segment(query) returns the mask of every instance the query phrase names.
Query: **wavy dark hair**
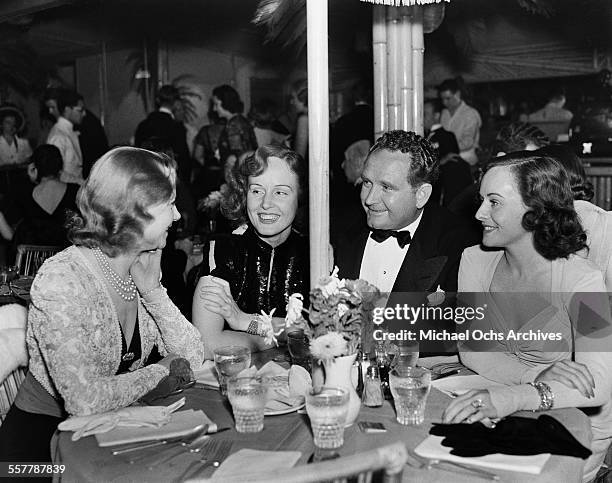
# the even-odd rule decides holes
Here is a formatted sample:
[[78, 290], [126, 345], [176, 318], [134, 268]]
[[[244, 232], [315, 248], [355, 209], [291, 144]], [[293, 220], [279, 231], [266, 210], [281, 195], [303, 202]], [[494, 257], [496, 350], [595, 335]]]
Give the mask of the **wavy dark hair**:
[[548, 260], [564, 258], [587, 247], [587, 236], [581, 225], [573, 204], [574, 199], [572, 194], [569, 176], [563, 166], [551, 157], [534, 155], [533, 152], [517, 152], [494, 159], [487, 166], [485, 172], [497, 167], [509, 167], [516, 181], [523, 202], [528, 208], [522, 219], [522, 225], [525, 230], [533, 233], [534, 246], [537, 252]]
[[547, 156], [551, 157], [560, 163], [566, 170], [569, 176], [572, 192], [575, 200], [591, 201], [594, 196], [594, 191], [592, 183], [588, 181], [583, 163], [570, 147], [558, 144], [551, 144], [536, 151], [538, 155]]
[[543, 131], [536, 126], [528, 123], [520, 122], [513, 122], [501, 128], [496, 137], [494, 147], [494, 154], [499, 152], [508, 153], [524, 150], [530, 142], [539, 148], [549, 144], [549, 139]]
[[398, 151], [409, 155], [410, 164], [408, 174], [408, 181], [413, 187], [417, 187], [424, 183], [434, 184], [438, 177], [439, 173], [439, 159], [438, 152], [427, 139], [411, 131], [393, 130], [384, 133], [381, 137], [378, 138], [368, 153], [368, 157], [375, 152], [381, 150], [387, 150], [393, 152]]
[[244, 104], [240, 97], [238, 93], [234, 88], [229, 85], [222, 85], [214, 88], [212, 92], [213, 96], [218, 98], [221, 102], [221, 106], [226, 110], [233, 114], [238, 114], [243, 113], [244, 109]]
[[111, 258], [137, 248], [138, 242], [142, 236], [145, 226], [152, 218], [148, 210], [152, 207], [168, 201], [175, 195], [176, 185], [176, 163], [167, 156], [143, 149], [131, 147], [118, 147], [107, 152], [94, 165], [85, 183], [79, 190], [77, 197], [77, 204], [80, 214], [74, 214], [68, 222], [68, 237], [74, 244], [93, 248], [98, 247]]
[[305, 195], [307, 187], [305, 164], [303, 158], [297, 153], [281, 145], [271, 144], [261, 146], [252, 154], [238, 160], [234, 166], [229, 177], [228, 184], [229, 188], [221, 204], [221, 211], [227, 218], [240, 224], [248, 220], [246, 204], [249, 177], [261, 175], [268, 168], [268, 158], [277, 157], [285, 162], [298, 179], [298, 209], [304, 204]]

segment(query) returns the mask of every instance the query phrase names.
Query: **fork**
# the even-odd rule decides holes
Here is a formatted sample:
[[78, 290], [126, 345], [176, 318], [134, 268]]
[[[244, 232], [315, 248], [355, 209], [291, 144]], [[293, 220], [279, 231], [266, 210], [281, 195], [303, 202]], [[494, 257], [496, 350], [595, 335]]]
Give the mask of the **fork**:
[[179, 476], [177, 481], [181, 482], [189, 476], [194, 476], [206, 468], [211, 467], [217, 468], [226, 459], [230, 452], [232, 445], [232, 441], [214, 441], [211, 445], [199, 460], [192, 462], [184, 472]]
[[407, 464], [418, 469], [422, 469], [429, 470], [434, 468], [444, 471], [454, 471], [450, 468], [446, 468], [439, 465], [447, 465], [462, 469], [470, 472], [485, 479], [497, 481], [501, 478], [498, 475], [477, 467], [452, 461], [446, 460], [430, 459], [422, 457], [413, 451], [408, 451], [411, 456], [417, 463], [408, 462]]

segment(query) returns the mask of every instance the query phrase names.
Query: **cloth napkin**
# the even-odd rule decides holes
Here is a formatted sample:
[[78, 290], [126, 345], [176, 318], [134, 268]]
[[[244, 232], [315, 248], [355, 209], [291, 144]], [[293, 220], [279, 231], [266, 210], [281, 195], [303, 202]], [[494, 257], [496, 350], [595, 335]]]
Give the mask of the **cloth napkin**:
[[541, 473], [543, 468], [551, 454], [542, 454], [531, 456], [519, 456], [499, 454], [492, 454], [480, 457], [465, 458], [451, 454], [451, 448], [442, 445], [443, 437], [437, 436], [429, 436], [414, 450], [418, 455], [427, 459], [444, 460], [449, 461], [492, 469], [527, 473], [536, 475]]
[[488, 428], [481, 423], [465, 424], [434, 424], [429, 434], [444, 437], [442, 445], [452, 448], [451, 454], [467, 457], [480, 456], [498, 453], [512, 455], [532, 455], [546, 453], [577, 457], [586, 459], [593, 453], [577, 441], [574, 437], [559, 421], [548, 415], [542, 415], [536, 419], [513, 416], [505, 418], [498, 422], [495, 428]]
[[205, 384], [205, 385], [218, 388], [219, 384], [214, 362], [210, 360], [206, 360], [200, 368], [194, 369], [194, 377], [198, 383]]
[[153, 441], [184, 436], [192, 431], [196, 426], [208, 424], [207, 433], [213, 433], [217, 432], [217, 426], [202, 410], [186, 410], [182, 411], [178, 411], [172, 414], [168, 423], [160, 427], [142, 427], [138, 428], [128, 427], [117, 427], [110, 431], [105, 433], [96, 434], [96, 438], [100, 447], [112, 446], [149, 441]]
[[71, 439], [75, 441], [83, 437], [95, 434], [107, 432], [117, 427], [159, 427], [169, 422], [171, 414], [185, 404], [185, 397], [168, 406], [140, 406], [124, 408], [104, 413], [87, 416], [74, 416], [69, 418], [58, 425], [58, 429], [62, 431], [75, 431]]
[[215, 472], [210, 481], [226, 481], [230, 478], [235, 479], [242, 477], [246, 480], [254, 474], [276, 469], [290, 468], [294, 466], [301, 456], [301, 452], [297, 451], [264, 451], [249, 449], [242, 449], [228, 457]]
[[479, 390], [488, 389], [494, 387], [503, 387], [503, 385], [490, 380], [478, 375], [469, 375], [467, 376], [452, 376], [432, 381], [431, 385], [444, 393], [452, 397], [464, 394], [471, 390]]

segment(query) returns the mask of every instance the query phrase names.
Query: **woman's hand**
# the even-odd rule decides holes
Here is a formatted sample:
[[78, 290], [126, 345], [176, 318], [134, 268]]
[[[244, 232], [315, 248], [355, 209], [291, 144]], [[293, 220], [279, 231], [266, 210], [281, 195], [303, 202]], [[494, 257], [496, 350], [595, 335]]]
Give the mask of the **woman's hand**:
[[565, 360], [554, 363], [544, 370], [536, 377], [535, 382], [557, 381], [568, 387], [576, 389], [587, 398], [591, 398], [595, 396], [594, 392], [595, 384], [594, 378], [586, 365], [568, 360]]
[[169, 354], [159, 361], [156, 363], [166, 367], [170, 372], [170, 369], [172, 362], [181, 358], [178, 354], [171, 353]]
[[233, 298], [228, 282], [223, 279], [211, 276], [204, 276], [199, 291], [199, 296], [203, 306], [210, 311], [223, 317], [228, 323], [233, 330], [245, 331], [248, 327], [252, 317], [240, 310]]
[[498, 418], [497, 409], [493, 406], [490, 395], [488, 390], [473, 390], [453, 400], [443, 413], [443, 423], [449, 424], [462, 423], [472, 423], [485, 420]]
[[159, 249], [140, 253], [130, 268], [130, 273], [138, 289], [141, 294], [148, 292], [160, 285], [161, 275], [161, 264], [160, 266], [162, 251], [161, 249]]

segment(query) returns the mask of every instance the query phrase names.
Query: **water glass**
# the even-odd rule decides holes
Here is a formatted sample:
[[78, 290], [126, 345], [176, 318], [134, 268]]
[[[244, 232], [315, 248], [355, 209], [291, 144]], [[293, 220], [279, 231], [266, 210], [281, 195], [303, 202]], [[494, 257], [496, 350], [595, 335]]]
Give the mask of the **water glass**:
[[291, 359], [292, 365], [300, 365], [310, 371], [310, 356], [309, 341], [302, 328], [287, 333], [287, 344]]
[[251, 433], [260, 432], [264, 426], [264, 410], [268, 396], [269, 380], [260, 376], [253, 376], [251, 377], [233, 377], [228, 380], [228, 397], [232, 406], [235, 422], [236, 431], [240, 433]]
[[395, 368], [390, 374], [389, 379], [391, 392], [393, 396], [396, 410], [396, 418], [399, 423], [405, 425], [420, 425], [424, 420], [426, 401], [430, 390], [431, 382], [431, 372], [425, 368], [419, 367], [404, 367]]
[[311, 422], [315, 446], [319, 448], [330, 449], [342, 447], [344, 440], [344, 427], [348, 411], [349, 399], [349, 395], [347, 390], [339, 388], [322, 387], [319, 392], [311, 391], [306, 398], [306, 409]]
[[227, 379], [237, 375], [243, 370], [251, 366], [251, 353], [248, 348], [241, 346], [224, 346], [214, 350], [214, 360], [215, 366], [219, 379], [220, 390], [222, 395], [227, 395]]

